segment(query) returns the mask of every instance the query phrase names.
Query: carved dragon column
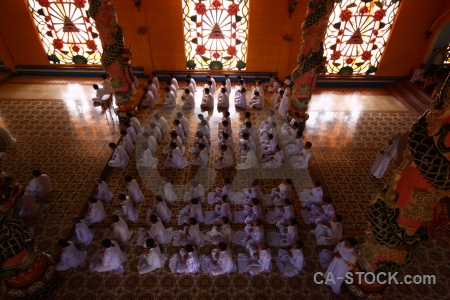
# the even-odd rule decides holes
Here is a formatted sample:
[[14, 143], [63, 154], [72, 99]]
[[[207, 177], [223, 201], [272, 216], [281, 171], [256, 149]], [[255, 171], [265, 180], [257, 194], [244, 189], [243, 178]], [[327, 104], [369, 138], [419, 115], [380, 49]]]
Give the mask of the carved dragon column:
[[31, 299], [42, 299], [49, 295], [55, 283], [55, 271], [54, 262], [51, 256], [36, 249], [34, 241], [23, 229], [23, 224], [18, 215], [22, 205], [22, 198], [23, 188], [18, 186], [13, 186], [13, 178], [8, 176], [5, 180], [6, 185], [0, 188], [0, 222], [1, 226], [0, 235], [0, 282], [1, 286], [0, 290], [0, 294], [6, 298]]
[[291, 116], [295, 112], [299, 112], [302, 118], [302, 123], [301, 128], [304, 129], [305, 123], [309, 116], [307, 115], [308, 105], [311, 98], [311, 93], [314, 89], [319, 71], [326, 63], [326, 58], [324, 58], [323, 43], [330, 15], [334, 8], [335, 0], [309, 0], [306, 18], [302, 26], [302, 42], [298, 59], [298, 65], [292, 73], [291, 77], [294, 84], [291, 96], [290, 111]]
[[382, 189], [376, 191], [372, 198], [370, 213], [370, 222], [365, 234], [365, 241], [358, 250], [359, 254], [359, 265], [364, 271], [386, 272], [399, 269], [415, 262], [418, 258], [418, 249], [420, 242], [430, 239], [435, 240], [434, 225], [440, 225], [442, 212], [441, 201], [445, 198], [450, 196], [450, 77], [448, 77], [437, 99], [431, 105], [430, 109], [423, 114], [411, 128], [408, 134], [408, 143], [406, 148], [403, 152], [403, 161], [390, 182]]
[[131, 66], [132, 57], [130, 49], [124, 49], [124, 35], [123, 30], [118, 24], [117, 17], [115, 9], [109, 0], [89, 0], [89, 16], [93, 18], [101, 40], [103, 49], [101, 60], [103, 68], [108, 72], [119, 112], [119, 117], [124, 116], [127, 111], [134, 111], [136, 104], [132, 99], [134, 77], [132, 73]]

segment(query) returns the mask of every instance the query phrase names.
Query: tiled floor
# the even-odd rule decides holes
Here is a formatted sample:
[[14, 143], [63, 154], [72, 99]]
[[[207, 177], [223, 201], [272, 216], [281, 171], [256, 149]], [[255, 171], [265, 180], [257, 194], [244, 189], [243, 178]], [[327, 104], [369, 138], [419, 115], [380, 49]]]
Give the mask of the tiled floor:
[[[118, 124], [114, 116], [98, 107], [93, 107], [90, 99], [93, 95], [92, 84], [98, 82], [98, 78], [19, 76], [0, 86], [0, 125], [8, 128], [18, 142], [15, 148], [8, 150], [0, 161], [0, 169], [11, 174], [25, 184], [29, 179], [31, 169], [39, 168], [50, 176], [54, 184], [54, 191], [46, 201], [48, 207], [43, 218], [36, 221], [35, 236], [38, 247], [57, 257], [58, 249], [56, 242], [58, 238], [72, 235], [71, 217], [84, 214], [86, 199], [93, 187], [93, 179], [100, 175], [111, 153], [107, 144], [118, 139]], [[127, 169], [110, 171], [106, 179], [116, 195], [124, 190], [123, 176], [129, 174], [136, 178], [144, 190], [147, 199], [140, 205], [139, 222], [131, 225], [134, 231], [144, 226], [143, 219], [158, 187], [154, 177], [162, 176], [172, 182], [179, 197], [187, 189], [190, 181], [196, 176], [209, 191], [220, 184], [222, 177], [232, 176], [235, 191], [247, 187], [252, 178], [262, 178], [262, 185], [266, 193], [278, 184], [280, 178], [287, 175], [294, 179], [296, 193], [312, 185], [312, 180], [322, 180], [326, 194], [332, 196], [338, 211], [344, 216], [344, 234], [361, 236], [368, 220], [368, 208], [371, 192], [383, 185], [395, 169], [391, 165], [381, 183], [369, 180], [368, 171], [379, 150], [394, 133], [406, 131], [416, 119], [384, 89], [376, 88], [366, 89], [318, 88], [310, 104], [310, 118], [304, 135], [313, 145], [309, 171], [293, 171], [287, 167], [274, 172], [260, 170], [245, 172], [228, 171], [222, 172], [214, 171], [212, 162], [206, 172], [199, 172], [191, 166], [180, 172], [162, 170], [162, 154], [157, 155], [160, 161], [157, 173], [147, 174], [136, 168], [134, 154]], [[154, 273], [143, 276], [137, 276], [136, 266], [140, 250], [135, 238], [123, 248], [128, 256], [125, 275], [90, 274], [87, 266], [61, 273], [58, 277], [58, 286], [53, 293], [53, 299], [298, 299], [346, 299], [346, 293], [335, 296], [326, 287], [313, 283], [313, 274], [319, 270], [318, 251], [308, 225], [301, 225], [300, 237], [305, 243], [304, 253], [308, 264], [299, 276], [289, 279], [284, 278], [275, 265], [272, 273], [253, 277], [243, 274], [235, 274], [214, 278], [201, 273], [192, 276], [171, 274], [167, 267]], [[447, 284], [450, 271], [442, 262], [450, 261], [449, 241], [441, 235], [437, 244], [423, 243], [423, 261], [403, 272], [413, 274], [437, 274], [437, 285], [391, 286], [386, 289], [387, 299], [432, 299], [449, 297]], [[139, 111], [138, 116], [147, 130], [156, 110], [171, 120], [178, 110], [157, 109]], [[86, 248], [90, 257], [97, 249], [109, 222], [94, 225], [95, 241]], [[221, 117], [216, 110], [208, 112], [212, 129], [213, 156], [217, 155], [216, 123]], [[242, 113], [230, 108], [234, 132], [242, 121]], [[182, 112], [190, 119], [191, 132], [196, 128], [198, 110]], [[267, 117], [268, 107], [261, 111], [252, 111], [252, 118], [256, 124]], [[105, 206], [110, 216], [117, 207], [117, 199]], [[178, 250], [169, 244], [164, 250], [168, 256]], [[208, 254], [212, 245], [206, 244], [199, 252]], [[234, 255], [245, 250], [235, 245], [232, 250]], [[296, 211], [299, 216], [298, 198], [295, 192], [294, 198]], [[178, 203], [171, 208], [176, 212], [182, 203]], [[193, 143], [191, 136], [187, 141], [186, 149]], [[274, 226], [267, 226], [266, 230], [274, 230]], [[175, 213], [172, 219], [175, 230], [175, 224]], [[205, 210], [210, 210], [212, 206], [205, 206]], [[243, 226], [233, 225], [237, 230]], [[204, 231], [210, 226], [201, 226]]]

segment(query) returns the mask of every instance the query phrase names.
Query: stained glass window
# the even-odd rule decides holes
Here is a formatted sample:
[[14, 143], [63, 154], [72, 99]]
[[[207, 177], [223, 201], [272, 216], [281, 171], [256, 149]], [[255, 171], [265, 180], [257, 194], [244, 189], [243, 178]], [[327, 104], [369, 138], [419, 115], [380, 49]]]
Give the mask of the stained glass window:
[[88, 7], [87, 0], [28, 0], [28, 5], [40, 36], [45, 50], [51, 63], [72, 64], [100, 64], [101, 53], [102, 51], [101, 44], [92, 19], [88, 17], [87, 13]]
[[330, 17], [329, 24], [325, 40], [324, 48], [328, 63], [326, 66], [326, 73], [343, 74], [370, 74], [375, 73], [388, 40], [390, 32], [392, 28], [399, 5], [399, 0], [383, 0], [379, 1], [367, 0], [336, 0], [335, 8]]
[[183, 0], [183, 8], [186, 60], [188, 69], [245, 69], [246, 65], [248, 24], [249, 0]]

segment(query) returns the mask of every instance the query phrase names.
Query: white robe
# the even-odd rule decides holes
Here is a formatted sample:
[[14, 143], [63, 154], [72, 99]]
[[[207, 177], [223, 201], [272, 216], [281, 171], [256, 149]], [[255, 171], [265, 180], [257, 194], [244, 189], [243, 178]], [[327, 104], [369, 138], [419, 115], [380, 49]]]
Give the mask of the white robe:
[[153, 94], [154, 99], [156, 100], [160, 99], [159, 91], [158, 91], [159, 89], [153, 82], [148, 88]]
[[174, 108], [176, 105], [176, 97], [173, 91], [171, 91], [165, 94], [165, 95], [163, 107], [168, 108]]
[[185, 226], [183, 230], [175, 231], [173, 234], [173, 245], [176, 246], [183, 246], [187, 244], [191, 244], [199, 247], [203, 246], [205, 239], [205, 238], [204, 234], [200, 231], [198, 222], [197, 224], [193, 225]]
[[183, 126], [181, 125], [181, 121], [180, 124], [175, 127], [175, 132], [176, 132], [178, 137], [180, 138], [182, 142], [184, 142], [186, 138], [185, 138]]
[[[280, 224], [276, 226], [279, 228], [279, 233], [275, 232], [268, 232], [266, 235], [268, 245], [272, 247], [288, 247], [298, 240], [298, 229], [296, 225], [294, 226], [288, 226], [286, 227]], [[287, 232], [284, 232], [285, 229], [287, 229]]]
[[[123, 264], [126, 260], [126, 256], [122, 251], [116, 241], [112, 241], [112, 247], [105, 249], [100, 249], [91, 257], [90, 264], [90, 272], [103, 272], [114, 271], [119, 274], [124, 272]], [[105, 251], [103, 257], [101, 255], [101, 251]]]
[[126, 129], [127, 133], [130, 137], [132, 141], [132, 142], [136, 142], [138, 135], [137, 137], [137, 133], [134, 128], [130, 126]]
[[291, 249], [292, 257], [288, 255], [287, 251], [283, 249], [279, 249], [278, 257], [276, 261], [279, 268], [285, 277], [292, 277], [298, 275], [306, 264], [303, 253], [302, 249]]
[[97, 187], [97, 192], [96, 199], [103, 201], [107, 201], [108, 202], [112, 200], [114, 196], [114, 195], [110, 190], [106, 182], [102, 181]]
[[238, 268], [240, 273], [248, 273], [253, 276], [259, 274], [263, 272], [270, 272], [271, 268], [271, 255], [270, 248], [265, 250], [258, 251], [259, 257], [257, 258], [253, 257], [253, 252], [251, 254], [252, 256], [247, 256], [242, 253], [238, 253]]
[[164, 185], [162, 194], [162, 198], [169, 204], [173, 203], [177, 200], [177, 196], [174, 191], [173, 188], [172, 184], [169, 182]]
[[374, 176], [374, 177], [378, 179], [382, 178], [389, 165], [391, 159], [394, 158], [397, 152], [397, 146], [398, 142], [399, 141], [395, 142], [391, 145], [387, 145], [381, 150], [385, 152], [383, 154], [379, 154], [373, 165], [370, 170], [370, 174]]
[[199, 156], [194, 156], [192, 160], [192, 165], [207, 167], [208, 166], [209, 156], [208, 150], [205, 148], [197, 155]]
[[238, 93], [235, 98], [235, 106], [239, 108], [246, 109], [247, 107], [247, 101], [245, 95], [245, 94], [236, 91], [236, 93]]
[[235, 272], [237, 269], [236, 265], [233, 260], [230, 249], [226, 248], [228, 249], [219, 253], [219, 258], [216, 260], [215, 256], [218, 251], [217, 249], [213, 249], [210, 256], [203, 255], [201, 262], [201, 267], [203, 272], [208, 273], [214, 276], [224, 274], [229, 274]]
[[271, 157], [273, 157], [273, 160], [269, 160], [268, 162], [264, 163], [263, 164], [263, 168], [266, 168], [273, 169], [281, 167], [282, 164], [284, 159], [284, 155], [282, 151], [280, 151]]
[[170, 217], [171, 219], [172, 213], [170, 209], [169, 209], [166, 202], [165, 201], [161, 201], [155, 206], [154, 210], [154, 214], [160, 218], [164, 223], [166, 223], [170, 222]]
[[[335, 282], [329, 281], [325, 283], [331, 287], [333, 293], [338, 294], [340, 293], [341, 286], [344, 281], [346, 274], [353, 268], [348, 265], [355, 265], [357, 261], [357, 254], [355, 248], [347, 248], [344, 246], [345, 240], [336, 246], [335, 251], [340, 253], [341, 258], [334, 257], [331, 262], [327, 268], [323, 278], [328, 278], [330, 272], [332, 273]], [[319, 255], [321, 265], [326, 265], [327, 255], [331, 259], [331, 252], [329, 251], [323, 250]]]
[[75, 227], [76, 241], [83, 244], [87, 246], [88, 245], [92, 242], [94, 235], [93, 231], [92, 231], [84, 221], [80, 221], [82, 222], [76, 224]]
[[282, 225], [287, 225], [288, 221], [291, 219], [295, 218], [295, 214], [293, 205], [292, 204], [284, 207], [284, 212], [281, 212], [280, 208], [276, 207], [274, 211], [268, 212], [266, 218], [266, 222], [269, 224], [274, 224], [279, 223]]
[[234, 219], [235, 223], [243, 223], [250, 224], [256, 219], [264, 220], [263, 219], [263, 213], [261, 204], [259, 204], [252, 207], [247, 205], [244, 206], [244, 210], [242, 211], [234, 211]]
[[265, 231], [263, 225], [257, 226], [253, 226], [249, 224], [247, 224], [244, 229], [244, 231], [239, 231], [234, 234], [233, 239], [233, 243], [238, 244], [240, 244], [246, 247], [251, 251], [255, 251], [259, 243], [264, 242], [265, 242]]
[[89, 208], [89, 211], [85, 219], [84, 219], [88, 225], [89, 225], [100, 222], [104, 220], [106, 216], [106, 212], [105, 212], [103, 203], [100, 201], [96, 201], [98, 202], [92, 203]]
[[175, 97], [176, 96], [178, 91], [177, 90], [176, 86], [172, 84], [169, 86], [170, 91], [174, 93]]
[[153, 156], [156, 154], [156, 150], [158, 149], [158, 143], [154, 135], [148, 137], [148, 150], [149, 148]]
[[328, 205], [322, 205], [323, 211], [323, 213], [321, 212], [319, 207], [315, 205], [311, 205], [311, 210], [309, 211], [304, 210], [302, 213], [302, 217], [305, 224], [312, 224], [317, 225], [318, 223], [325, 222], [331, 222], [333, 217], [335, 214], [335, 209], [333, 204], [332, 203]]
[[320, 206], [321, 204], [322, 199], [323, 195], [323, 190], [321, 186], [308, 190], [304, 189], [300, 194], [300, 199], [303, 207], [306, 207], [311, 208], [312, 205]]
[[131, 125], [135, 130], [138, 135], [142, 134], [144, 132], [144, 128], [142, 126], [140, 122], [137, 118], [138, 117], [131, 117], [130, 119], [130, 123]]
[[301, 155], [297, 156], [291, 156], [289, 159], [290, 164], [295, 168], [293, 169], [307, 169], [308, 167], [308, 163], [311, 156], [311, 153], [309, 149], [304, 149], [302, 150], [301, 151]]
[[154, 95], [152, 91], [148, 91], [144, 96], [142, 101], [141, 104], [142, 107], [154, 107], [155, 105], [155, 99]]
[[194, 96], [191, 91], [189, 94], [183, 94], [182, 96], [183, 106], [181, 107], [186, 108], [191, 108], [195, 107], [195, 100]]
[[239, 164], [237, 164], [236, 169], [238, 170], [242, 170], [254, 168], [257, 168], [259, 165], [258, 159], [256, 155], [254, 150], [251, 149], [251, 150], [246, 153], [246, 156], [241, 158]]
[[250, 105], [252, 108], [256, 108], [258, 109], [263, 108], [264, 104], [264, 97], [261, 95], [255, 96], [257, 95], [253, 96], [251, 102], [250, 101]]
[[198, 186], [194, 188], [194, 187], [191, 186], [189, 192], [186, 192], [184, 196], [184, 201], [188, 201], [192, 199], [193, 198], [197, 198], [200, 204], [203, 204], [205, 201], [205, 191], [204, 187], [200, 184], [198, 184]]
[[230, 203], [227, 202], [220, 205], [216, 203], [214, 211], [206, 211], [205, 214], [205, 224], [220, 225], [222, 217], [226, 216], [227, 217], [232, 221], [232, 217], [233, 217], [231, 210]]
[[153, 239], [159, 244], [168, 244], [172, 240], [172, 236], [173, 232], [171, 227], [166, 229], [160, 219], [154, 224], [150, 224], [150, 228], [148, 231], [149, 236]]
[[181, 125], [183, 129], [184, 134], [187, 138], [188, 135], [189, 137], [190, 131], [189, 123], [186, 117], [184, 116], [182, 116], [179, 120]]
[[204, 94], [202, 98], [202, 101], [201, 106], [205, 108], [213, 108], [214, 106], [214, 98], [210, 93], [208, 94]]
[[227, 149], [222, 155], [222, 160], [220, 161], [218, 160], [215, 165], [215, 168], [219, 170], [222, 169], [232, 167], [234, 162], [233, 159], [233, 154], [231, 150], [229, 149]]
[[161, 142], [162, 138], [162, 133], [160, 127], [156, 126], [153, 130], [152, 128], [153, 135], [158, 143], [159, 144]]
[[331, 226], [330, 228], [323, 224], [318, 224], [315, 229], [314, 232], [316, 236], [316, 245], [332, 246], [336, 245], [342, 238], [343, 229], [342, 224], [341, 222], [330, 222]]
[[193, 274], [197, 273], [200, 269], [200, 260], [197, 252], [194, 248], [194, 252], [187, 252], [183, 249], [181, 249], [179, 254], [177, 253], [172, 256], [169, 262], [169, 267], [172, 273], [188, 273]]
[[198, 223], [204, 223], [204, 218], [202, 210], [202, 207], [200, 203], [196, 204], [189, 204], [179, 211], [178, 220], [178, 225], [181, 225], [188, 222], [188, 219], [192, 217], [196, 219]]
[[226, 84], [226, 87], [228, 95], [230, 95], [232, 86], [231, 84], [231, 80], [229, 78], [225, 80]]
[[302, 138], [296, 138], [294, 142], [286, 145], [284, 150], [286, 154], [287, 158], [288, 157], [296, 155], [300, 155], [302, 152], [304, 144], [304, 143]]
[[126, 197], [126, 198], [121, 204], [122, 208], [120, 214], [123, 219], [127, 221], [130, 221], [136, 223], [138, 220], [138, 214], [139, 210], [134, 207], [131, 199], [129, 198], [131, 197]]
[[138, 203], [142, 202], [144, 200], [144, 196], [136, 180], [134, 178], [132, 181], [128, 183], [127, 189], [127, 193], [133, 202]]
[[69, 241], [69, 246], [66, 247], [61, 249], [61, 256], [60, 261], [56, 264], [55, 269], [58, 271], [65, 271], [71, 268], [76, 268], [84, 264], [86, 260], [87, 252], [88, 251], [84, 251], [78, 250], [73, 242]]
[[158, 164], [158, 159], [153, 157], [152, 150], [149, 148], [145, 150], [137, 160], [137, 166], [139, 167], [143, 167], [152, 169], [156, 169]]
[[159, 116], [161, 117], [158, 120], [158, 121], [157, 125], [160, 130], [162, 135], [166, 134], [167, 133], [169, 129], [167, 121], [163, 116]]
[[233, 231], [230, 225], [231, 224], [225, 224], [219, 227], [213, 225], [212, 230], [206, 233], [206, 240], [210, 242], [215, 245], [221, 242], [224, 242], [229, 245], [232, 241], [233, 237]]
[[217, 102], [217, 107], [224, 108], [229, 108], [229, 98], [227, 94], [225, 93], [219, 93], [217, 97], [218, 101]]
[[127, 153], [125, 149], [121, 146], [117, 146], [117, 147], [114, 151], [111, 159], [108, 163], [109, 166], [115, 168], [125, 168], [127, 167], [129, 162], [129, 158]]
[[174, 168], [181, 169], [185, 168], [189, 164], [187, 160], [183, 157], [182, 151], [177, 146], [172, 152], [165, 160], [164, 163], [164, 167], [167, 168]]
[[157, 244], [156, 247], [149, 249], [147, 254], [146, 252], [142, 253], [139, 257], [139, 261], [137, 266], [138, 272], [140, 275], [148, 273], [164, 267], [164, 266], [166, 259], [166, 255], [162, 254], [160, 248]]
[[176, 78], [171, 78], [171, 85], [172, 85], [177, 89], [175, 90], [179, 90], [179, 86], [178, 82]]
[[36, 197], [43, 198], [50, 194], [52, 190], [52, 185], [49, 178], [46, 174], [41, 174], [41, 175], [31, 180], [28, 186], [25, 191], [25, 195], [30, 194]]
[[119, 243], [124, 243], [128, 241], [131, 237], [133, 235], [133, 231], [130, 231], [127, 224], [124, 219], [120, 218], [118, 222], [112, 223], [109, 229], [107, 229], [105, 238], [108, 238], [113, 240]]
[[119, 144], [121, 146], [126, 150], [127, 154], [129, 154], [133, 152], [135, 148], [135, 147], [132, 141], [130, 136], [127, 133], [122, 139]]

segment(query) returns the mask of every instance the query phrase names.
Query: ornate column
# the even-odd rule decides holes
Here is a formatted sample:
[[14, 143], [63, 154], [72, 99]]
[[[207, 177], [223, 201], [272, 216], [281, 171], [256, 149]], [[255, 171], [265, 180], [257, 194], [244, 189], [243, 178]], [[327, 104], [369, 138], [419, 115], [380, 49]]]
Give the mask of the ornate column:
[[298, 59], [298, 65], [292, 73], [291, 77], [294, 84], [291, 98], [290, 109], [290, 113], [299, 112], [303, 119], [303, 128], [308, 116], [307, 112], [309, 102], [311, 98], [311, 93], [314, 89], [319, 71], [326, 63], [326, 58], [324, 58], [323, 43], [330, 15], [334, 7], [335, 0], [309, 0], [306, 18], [302, 26], [302, 42]]
[[124, 49], [124, 35], [123, 30], [118, 24], [116, 12], [114, 8], [109, 0], [89, 0], [89, 14], [95, 21], [99, 36], [102, 43], [103, 51], [101, 60], [103, 68], [108, 72], [116, 101], [116, 105], [118, 106], [119, 116], [125, 112], [134, 110], [136, 104], [132, 99], [134, 77], [131, 70], [131, 64], [132, 60], [131, 49]]
[[364, 271], [386, 272], [402, 268], [415, 262], [418, 258], [419, 245], [422, 241], [430, 239], [435, 241], [434, 226], [446, 219], [441, 218], [442, 211], [440, 202], [446, 197], [450, 196], [450, 78], [448, 77], [437, 99], [431, 105], [430, 109], [421, 116], [413, 125], [408, 133], [408, 144], [403, 153], [403, 161], [390, 182], [382, 189], [377, 190], [373, 195], [370, 211], [370, 222], [365, 234], [365, 241], [358, 249], [360, 266]]
[[10, 177], [5, 178], [6, 186], [0, 189], [0, 200], [2, 200], [0, 207], [0, 224], [2, 224], [2, 230], [0, 230], [0, 259], [1, 265], [0, 272], [1, 294], [9, 298], [30, 299], [41, 299], [50, 294], [55, 283], [55, 269], [53, 260], [51, 256], [36, 249], [34, 242], [23, 229], [23, 224], [18, 215], [22, 205], [22, 198], [23, 188], [17, 186], [13, 186], [13, 179]]

